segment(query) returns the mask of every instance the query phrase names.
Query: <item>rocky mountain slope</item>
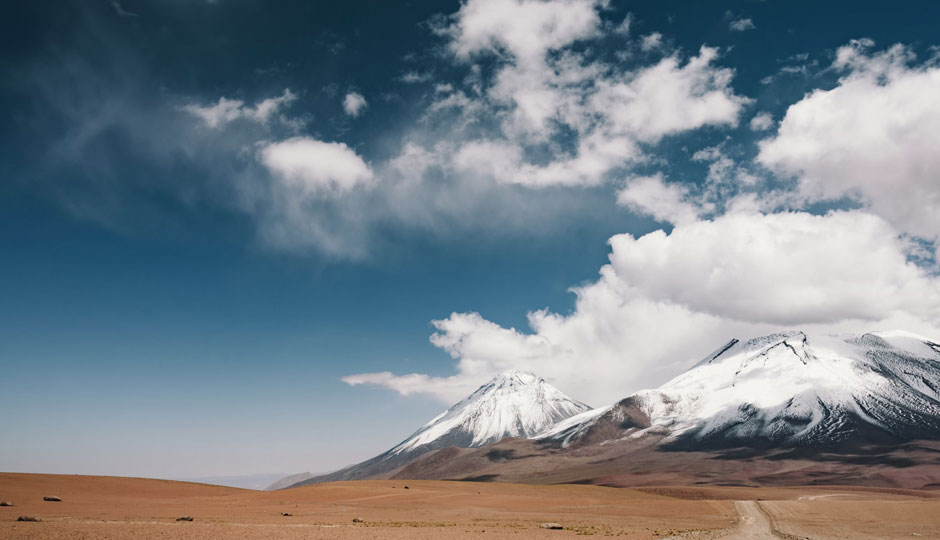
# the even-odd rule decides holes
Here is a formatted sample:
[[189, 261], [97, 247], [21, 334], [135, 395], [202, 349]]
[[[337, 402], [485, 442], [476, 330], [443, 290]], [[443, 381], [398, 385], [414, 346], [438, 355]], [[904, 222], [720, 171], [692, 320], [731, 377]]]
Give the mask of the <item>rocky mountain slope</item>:
[[381, 477], [409, 463], [419, 456], [438, 449], [451, 447], [472, 448], [484, 446], [508, 437], [532, 437], [565, 419], [588, 410], [589, 406], [570, 398], [541, 378], [526, 372], [510, 370], [498, 375], [461, 401], [434, 418], [405, 440], [388, 451], [374, 458], [329, 474], [306, 479], [292, 485], [296, 486], [320, 482]]

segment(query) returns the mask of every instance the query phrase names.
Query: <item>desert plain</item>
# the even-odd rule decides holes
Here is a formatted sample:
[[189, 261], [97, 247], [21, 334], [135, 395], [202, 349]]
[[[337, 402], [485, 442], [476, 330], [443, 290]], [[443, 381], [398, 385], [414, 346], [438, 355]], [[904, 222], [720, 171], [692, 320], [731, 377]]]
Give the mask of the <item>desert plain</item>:
[[[531, 485], [500, 483], [383, 480], [328, 483], [272, 492], [255, 491], [191, 483], [136, 478], [0, 473], [0, 499], [14, 505], [0, 508], [0, 538], [7, 540], [30, 539], [256, 539], [513, 538], [568, 538], [576, 536], [614, 536], [636, 539], [661, 538], [798, 538], [829, 539], [940, 538], [940, 491], [853, 487], [663, 487], [619, 488], [585, 485]], [[36, 517], [38, 522], [17, 522], [19, 516]], [[545, 523], [558, 523], [562, 530], [543, 529]], [[61, 498], [60, 502], [45, 502], [48, 496]], [[176, 521], [183, 516], [193, 517], [192, 521]]]

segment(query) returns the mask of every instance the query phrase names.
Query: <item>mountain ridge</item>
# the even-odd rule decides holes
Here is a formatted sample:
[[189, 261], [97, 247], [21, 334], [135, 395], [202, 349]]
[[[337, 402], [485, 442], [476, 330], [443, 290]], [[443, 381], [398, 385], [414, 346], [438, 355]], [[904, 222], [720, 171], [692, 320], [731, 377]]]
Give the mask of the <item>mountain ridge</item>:
[[636, 414], [647, 416], [649, 425], [631, 426], [635, 431], [648, 430], [665, 436], [672, 447], [695, 446], [830, 446], [853, 441], [859, 435], [868, 440], [881, 432], [885, 439], [906, 440], [940, 435], [940, 345], [926, 338], [907, 333], [879, 332], [860, 335], [812, 337], [798, 331], [768, 335], [742, 342], [734, 340], [657, 389], [639, 391], [602, 412], [586, 417], [583, 422], [563, 424], [536, 438], [560, 440], [569, 445], [609, 414], [608, 421], [617, 421], [627, 408], [636, 407]]
[[512, 369], [500, 373], [462, 400], [432, 419], [399, 444], [373, 458], [328, 474], [304, 479], [289, 486], [294, 487], [322, 482], [382, 477], [404, 466], [425, 453], [449, 447], [474, 448], [497, 442], [507, 437], [531, 437], [561, 420], [590, 409], [587, 405], [569, 397], [540, 377], [528, 372]]
[[[540, 429], [509, 429], [499, 414], [507, 395], [492, 390], [511, 386], [508, 381], [520, 381], [513, 372], [497, 378], [435, 418], [391, 450], [364, 463], [308, 482], [380, 477], [549, 483], [578, 482], [612, 485], [654, 485], [658, 483], [741, 483], [746, 486], [797, 483], [854, 483], [909, 487], [940, 486], [940, 343], [903, 331], [875, 332], [860, 335], [818, 336], [791, 330], [745, 340], [732, 339], [659, 388], [638, 391], [609, 406], [585, 410], [580, 406], [565, 408], [561, 417]], [[492, 425], [473, 422], [477, 392], [495, 401], [485, 401], [486, 420], [501, 419]], [[449, 436], [455, 426], [476, 426], [460, 436]]]

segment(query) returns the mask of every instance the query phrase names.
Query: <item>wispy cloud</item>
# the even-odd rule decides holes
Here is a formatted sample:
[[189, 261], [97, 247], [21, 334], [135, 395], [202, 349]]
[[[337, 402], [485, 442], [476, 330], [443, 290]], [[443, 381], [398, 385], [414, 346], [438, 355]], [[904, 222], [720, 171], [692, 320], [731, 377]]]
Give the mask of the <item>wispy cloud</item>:
[[403, 82], [409, 84], [416, 84], [420, 83], [427, 82], [433, 79], [433, 75], [429, 72], [407, 71], [398, 78]]
[[742, 32], [756, 29], [756, 26], [751, 18], [738, 18], [729, 22], [729, 30], [737, 32]]
[[280, 96], [261, 100], [252, 107], [246, 107], [242, 100], [221, 98], [213, 105], [203, 106], [195, 104], [189, 104], [182, 106], [183, 110], [201, 119], [209, 128], [220, 128], [238, 119], [245, 119], [263, 124], [267, 124], [280, 110], [295, 101], [298, 97], [289, 89], [285, 89], [284, 93]]
[[138, 17], [140, 14], [130, 12], [125, 10], [119, 0], [110, 0], [110, 4], [114, 10], [119, 16], [124, 17]]

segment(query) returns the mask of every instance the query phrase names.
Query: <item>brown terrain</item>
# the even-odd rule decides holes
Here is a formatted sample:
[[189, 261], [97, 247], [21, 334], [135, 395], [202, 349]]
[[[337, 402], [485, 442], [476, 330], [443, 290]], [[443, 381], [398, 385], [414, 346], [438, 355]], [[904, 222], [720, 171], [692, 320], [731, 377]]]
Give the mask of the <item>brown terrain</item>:
[[844, 485], [912, 489], [940, 489], [940, 441], [918, 441], [885, 447], [869, 446], [835, 451], [800, 449], [779, 449], [764, 451], [749, 449], [733, 449], [718, 451], [668, 451], [659, 446], [660, 440], [653, 436], [562, 448], [535, 440], [508, 438], [489, 446], [474, 449], [446, 448], [421, 456], [406, 466], [391, 473], [391, 478], [413, 478], [443, 480], [465, 480], [551, 484], [568, 483], [591, 484], [616, 487], [637, 487], [651, 485], [735, 485], [756, 487], [822, 485]]
[[[382, 480], [329, 483], [273, 492], [262, 492], [180, 482], [129, 478], [0, 473], [0, 500], [14, 503], [12, 507], [0, 507], [0, 539], [234, 539], [369, 538], [564, 538], [587, 535], [633, 538], [843, 538], [847, 539], [940, 538], [940, 491], [850, 487], [647, 487], [635, 489], [582, 485], [527, 485], [504, 483]], [[541, 523], [561, 524], [562, 530], [543, 530]], [[19, 516], [37, 517], [40, 522], [17, 522]], [[61, 497], [61, 502], [45, 502], [47, 496]], [[176, 521], [182, 516], [191, 516], [193, 521]]]

